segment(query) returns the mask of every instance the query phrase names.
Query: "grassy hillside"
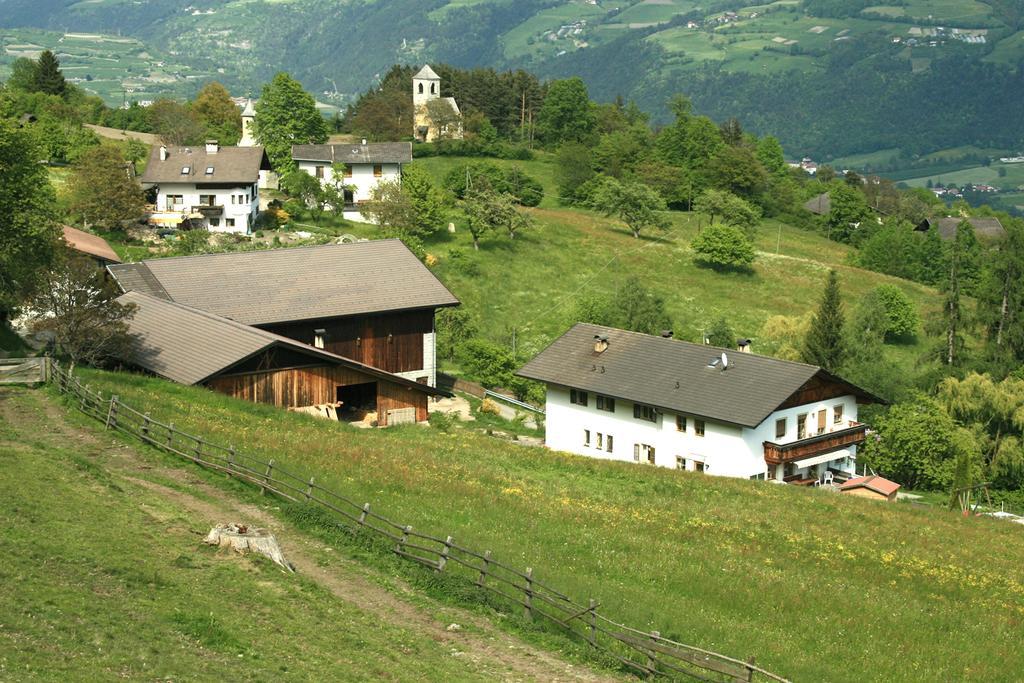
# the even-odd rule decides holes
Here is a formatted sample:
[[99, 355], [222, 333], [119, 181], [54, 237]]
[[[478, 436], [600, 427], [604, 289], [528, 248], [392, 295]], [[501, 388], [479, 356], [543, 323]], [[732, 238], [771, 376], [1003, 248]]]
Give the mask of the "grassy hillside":
[[[774, 351], [773, 340], [759, 337], [765, 321], [772, 316], [800, 317], [817, 307], [828, 269], [837, 268], [848, 308], [875, 285], [893, 282], [906, 292], [924, 319], [942, 306], [937, 291], [918, 284], [845, 265], [852, 249], [819, 235], [772, 220], [765, 221], [757, 235], [758, 258], [751, 273], [719, 273], [695, 264], [689, 244], [706, 218], [685, 212], [670, 212], [672, 227], [666, 234], [653, 232], [636, 241], [622, 224], [594, 212], [559, 207], [550, 156], [541, 155], [533, 162], [495, 162], [519, 166], [545, 186], [545, 197], [540, 207], [531, 211], [536, 226], [513, 241], [497, 233], [483, 239], [480, 251], [473, 251], [468, 231], [459, 228], [454, 235], [442, 231], [427, 247], [440, 261], [434, 270], [478, 319], [484, 335], [505, 340], [515, 328], [518, 341], [537, 351], [572, 324], [575, 304], [588, 294], [613, 292], [629, 275], [639, 275], [647, 286], [662, 296], [680, 337], [699, 342], [704, 330], [724, 315], [738, 335], [753, 337], [763, 352]], [[925, 350], [921, 339], [887, 346], [887, 354], [909, 368]], [[448, 169], [467, 160], [440, 157], [417, 160], [440, 181]], [[368, 236], [374, 234], [371, 226], [353, 228]]]
[[1024, 560], [1024, 536], [1016, 526], [989, 519], [968, 519], [937, 509], [884, 504], [818, 491], [599, 461], [519, 446], [461, 429], [447, 434], [419, 427], [367, 432], [140, 376], [89, 371], [82, 374], [91, 386], [151, 412], [154, 417], [275, 461], [357, 500], [372, 501], [376, 510], [431, 533], [449, 534], [467, 546], [492, 549], [503, 561], [535, 568], [535, 575], [579, 599], [596, 598], [605, 611], [639, 628], [656, 629], [673, 638], [737, 656], [756, 655], [760, 664], [797, 680], [861, 681], [872, 680], [1016, 680], [1024, 664], [1024, 653], [1017, 647], [1024, 610], [1024, 588], [1018, 570]]
[[[309, 680], [469, 680], [573, 678], [572, 666], [499, 631], [481, 618], [404, 591], [390, 577], [361, 568], [348, 557], [276, 519], [267, 500], [254, 495], [233, 495], [209, 483], [214, 477], [179, 469], [174, 461], [126, 447], [72, 412], [68, 417], [42, 391], [0, 389], [0, 501], [0, 579], [9, 590], [0, 591], [0, 680], [209, 680], [228, 681]], [[211, 525], [230, 521], [268, 524], [299, 571], [289, 575], [268, 561], [209, 548], [200, 541]], [[452, 621], [465, 625], [460, 633], [445, 631]]]

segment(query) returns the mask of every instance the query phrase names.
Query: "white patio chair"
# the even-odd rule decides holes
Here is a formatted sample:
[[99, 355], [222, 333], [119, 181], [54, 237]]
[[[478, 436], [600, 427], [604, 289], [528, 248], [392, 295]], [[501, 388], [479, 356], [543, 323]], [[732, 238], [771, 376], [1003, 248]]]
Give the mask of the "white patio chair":
[[830, 486], [834, 484], [834, 474], [830, 471], [826, 470], [822, 476], [821, 481], [822, 485]]

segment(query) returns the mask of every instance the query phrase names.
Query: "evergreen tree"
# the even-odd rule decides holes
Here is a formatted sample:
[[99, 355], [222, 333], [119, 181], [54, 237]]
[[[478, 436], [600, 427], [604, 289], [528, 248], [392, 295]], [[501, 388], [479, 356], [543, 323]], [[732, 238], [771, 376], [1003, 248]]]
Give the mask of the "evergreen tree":
[[708, 330], [706, 336], [709, 344], [713, 346], [728, 348], [733, 348], [736, 338], [732, 328], [724, 317], [719, 317], [711, 326]]
[[596, 125], [595, 107], [589, 98], [586, 86], [580, 78], [574, 77], [569, 79], [555, 81], [551, 83], [538, 116], [537, 127], [538, 135], [543, 142], [552, 146], [567, 142], [591, 142]]
[[36, 90], [47, 94], [61, 96], [65, 94], [67, 86], [65, 79], [59, 68], [59, 61], [51, 50], [46, 50], [41, 53], [37, 63], [36, 80]]
[[810, 364], [817, 365], [831, 372], [837, 371], [842, 365], [845, 355], [845, 347], [843, 331], [845, 320], [837, 273], [833, 269], [829, 274], [821, 302], [817, 311], [813, 318], [805, 342], [803, 357], [804, 361]]
[[965, 220], [958, 225], [956, 235], [950, 250], [948, 277], [945, 284], [946, 297], [944, 303], [942, 316], [944, 337], [943, 354], [943, 363], [949, 366], [961, 365], [964, 346], [963, 335], [964, 319], [961, 301], [965, 264], [970, 257], [971, 244], [976, 242], [972, 226]]
[[291, 156], [291, 146], [297, 144], [324, 143], [328, 137], [328, 125], [317, 109], [314, 98], [302, 88], [301, 84], [285, 72], [276, 75], [271, 82], [265, 85], [255, 107], [254, 136], [265, 148], [274, 170], [282, 176], [296, 167]]
[[999, 246], [998, 250], [988, 262], [980, 289], [978, 306], [979, 316], [986, 329], [989, 357], [1004, 364], [1008, 370], [1012, 365], [1024, 363], [1024, 223], [1016, 218], [1006, 222], [1007, 237]]

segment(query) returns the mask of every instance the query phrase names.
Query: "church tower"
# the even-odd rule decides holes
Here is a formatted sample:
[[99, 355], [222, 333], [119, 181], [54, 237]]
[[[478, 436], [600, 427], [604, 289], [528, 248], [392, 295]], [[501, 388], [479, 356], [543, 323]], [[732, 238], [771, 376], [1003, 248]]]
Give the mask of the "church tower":
[[440, 77], [432, 69], [429, 65], [425, 65], [413, 78], [413, 100], [414, 108], [419, 108], [426, 105], [430, 101], [440, 98]]
[[253, 134], [253, 124], [255, 117], [255, 112], [252, 99], [248, 99], [245, 107], [241, 115], [242, 125], [242, 136], [237, 146], [248, 147], [257, 146]]

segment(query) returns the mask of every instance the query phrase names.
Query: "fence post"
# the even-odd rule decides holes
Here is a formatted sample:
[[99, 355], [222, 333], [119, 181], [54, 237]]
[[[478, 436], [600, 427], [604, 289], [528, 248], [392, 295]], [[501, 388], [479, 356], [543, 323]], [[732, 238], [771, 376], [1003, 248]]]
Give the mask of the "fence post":
[[173, 438], [175, 431], [173, 423], [168, 423], [167, 431], [168, 430], [167, 436], [166, 445], [167, 450], [173, 450]]
[[314, 477], [310, 477], [305, 494], [307, 501], [311, 499], [312, 490], [314, 485]]
[[491, 550], [486, 550], [483, 559], [484, 564], [480, 572], [480, 574], [476, 582], [476, 586], [483, 588], [485, 580], [489, 570], [489, 565], [491, 561]]
[[272, 459], [268, 462], [264, 478], [264, 482], [261, 486], [261, 496], [266, 494], [267, 487], [270, 483], [274, 461]]
[[524, 592], [524, 618], [531, 621], [533, 618], [533, 605], [532, 601], [533, 591], [532, 586], [533, 584], [532, 579], [533, 569], [528, 567], [525, 572], [526, 586]]
[[195, 436], [197, 437], [193, 437], [195, 441], [194, 452], [194, 457], [197, 462], [203, 462], [202, 457], [202, 447], [203, 441], [201, 437]]
[[[654, 655], [653, 651], [648, 651], [647, 660], [648, 674], [648, 678], [653, 678], [656, 672], [657, 661]], [[660, 631], [651, 631], [650, 635], [653, 642], [657, 642], [660, 638]]]
[[233, 446], [228, 448], [227, 467], [226, 477], [231, 479], [232, 475], [232, 470], [234, 463], [235, 450]]
[[358, 519], [358, 523], [361, 527], [365, 524], [367, 516], [370, 510], [370, 503], [365, 503], [362, 509]]
[[592, 597], [589, 601], [589, 635], [588, 640], [592, 646], [596, 646], [596, 611], [597, 603]]
[[116, 428], [116, 414], [118, 399], [117, 395], [112, 395], [110, 401], [105, 426], [106, 430], [112, 427]]
[[143, 440], [149, 442], [150, 420], [150, 413], [146, 412], [143, 417], [143, 421], [142, 425], [140, 429]]
[[442, 572], [444, 571], [446, 565], [453, 541], [452, 536], [447, 536], [444, 543], [444, 547], [440, 555], [438, 562], [437, 571]]
[[399, 542], [396, 546], [396, 552], [403, 552], [403, 547], [408, 540], [408, 535], [412, 530], [412, 526], [408, 525], [404, 527], [403, 532], [401, 538]]
[[747, 672], [746, 679], [749, 683], [753, 681], [755, 672], [753, 668], [755, 664], [755, 657], [751, 656], [747, 661]]

